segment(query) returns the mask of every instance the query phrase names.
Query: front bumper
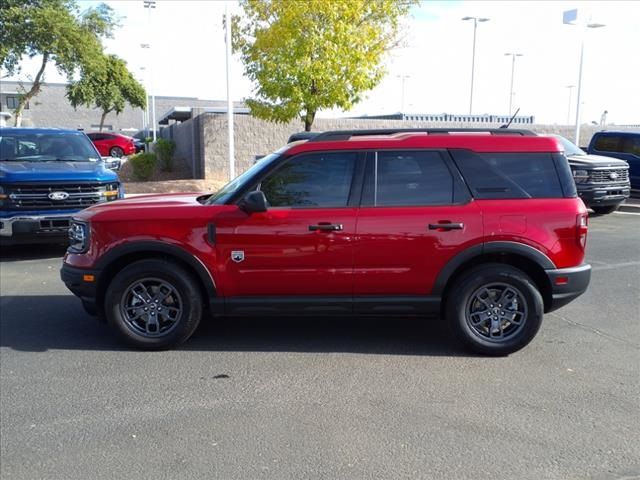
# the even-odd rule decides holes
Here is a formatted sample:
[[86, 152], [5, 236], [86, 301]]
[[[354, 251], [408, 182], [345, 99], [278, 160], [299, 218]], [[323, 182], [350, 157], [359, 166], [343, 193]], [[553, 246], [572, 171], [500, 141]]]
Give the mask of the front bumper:
[[614, 185], [601, 185], [585, 184], [587, 185], [576, 184], [579, 197], [581, 198], [587, 207], [594, 206], [610, 206], [620, 204], [630, 196], [630, 185], [628, 184]]
[[68, 289], [75, 295], [81, 299], [86, 309], [90, 310], [95, 308], [96, 304], [98, 280], [100, 271], [94, 270], [83, 269], [72, 267], [64, 263], [60, 272], [61, 279]]
[[47, 243], [68, 242], [68, 230], [70, 226], [71, 218], [75, 211], [62, 214], [46, 214], [40, 215], [20, 214], [10, 217], [0, 217], [0, 241], [4, 244]]
[[588, 264], [584, 264], [577, 267], [549, 270], [545, 271], [551, 286], [551, 301], [546, 309], [547, 313], [558, 309], [569, 303], [584, 293], [587, 289], [590, 281], [591, 273], [591, 266]]

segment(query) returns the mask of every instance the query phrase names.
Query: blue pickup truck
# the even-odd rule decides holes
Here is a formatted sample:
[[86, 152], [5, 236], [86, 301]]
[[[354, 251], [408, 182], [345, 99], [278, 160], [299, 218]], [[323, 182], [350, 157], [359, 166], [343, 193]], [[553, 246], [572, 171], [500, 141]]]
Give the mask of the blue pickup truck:
[[116, 173], [109, 168], [87, 136], [79, 131], [71, 130], [36, 128], [0, 128], [0, 245], [8, 245], [32, 243], [59, 243], [68, 241], [68, 230], [71, 216], [76, 212], [94, 204], [116, 200], [123, 197], [123, 190]]
[[587, 153], [597, 155], [602, 155], [617, 158], [626, 161], [629, 166], [629, 176], [632, 190], [640, 190], [640, 131], [599, 131], [594, 134], [587, 149]]

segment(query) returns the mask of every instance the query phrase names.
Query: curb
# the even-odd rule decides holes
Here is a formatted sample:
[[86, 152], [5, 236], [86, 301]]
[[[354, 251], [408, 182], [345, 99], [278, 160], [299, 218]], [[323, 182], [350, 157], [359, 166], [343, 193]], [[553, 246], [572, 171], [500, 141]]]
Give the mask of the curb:
[[640, 204], [632, 204], [622, 203], [624, 204], [620, 205], [617, 211], [622, 212], [631, 213], [635, 213], [640, 214]]

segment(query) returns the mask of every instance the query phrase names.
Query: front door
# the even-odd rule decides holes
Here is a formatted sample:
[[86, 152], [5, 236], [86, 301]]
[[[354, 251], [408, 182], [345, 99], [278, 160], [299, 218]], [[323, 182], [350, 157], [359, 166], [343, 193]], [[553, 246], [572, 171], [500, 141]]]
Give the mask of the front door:
[[357, 211], [350, 198], [358, 154], [347, 152], [304, 154], [287, 160], [255, 187], [265, 193], [269, 206], [267, 212], [248, 215], [239, 210], [228, 212], [216, 218], [216, 255], [228, 313], [235, 313], [269, 310], [269, 304], [277, 311], [327, 307], [327, 311], [331, 311], [331, 299], [335, 300], [334, 308], [350, 310], [353, 285], [353, 248]]
[[[482, 237], [482, 219], [478, 206], [471, 200], [455, 169], [450, 167], [446, 151], [379, 151], [369, 155], [363, 195], [363, 203], [358, 215], [357, 234], [357, 246], [354, 259], [354, 294], [357, 310], [375, 313], [377, 308], [392, 309], [394, 304], [402, 311], [410, 312], [424, 301], [423, 308], [428, 309], [429, 296], [438, 274], [446, 263], [457, 253]], [[378, 303], [375, 297], [381, 297]]]

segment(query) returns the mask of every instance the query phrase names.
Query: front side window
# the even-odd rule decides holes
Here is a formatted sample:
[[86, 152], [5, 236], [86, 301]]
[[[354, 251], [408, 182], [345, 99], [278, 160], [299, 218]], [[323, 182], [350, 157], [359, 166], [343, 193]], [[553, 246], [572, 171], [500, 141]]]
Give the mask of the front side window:
[[369, 162], [364, 192], [364, 204], [374, 206], [402, 206], [445, 205], [453, 203], [453, 178], [440, 153], [425, 151], [382, 151], [373, 153], [373, 161]]
[[291, 159], [261, 182], [260, 189], [265, 195], [271, 207], [301, 207], [316, 208], [345, 207], [348, 203], [354, 169], [358, 154], [349, 152], [333, 152], [331, 153], [316, 153], [302, 155]]

